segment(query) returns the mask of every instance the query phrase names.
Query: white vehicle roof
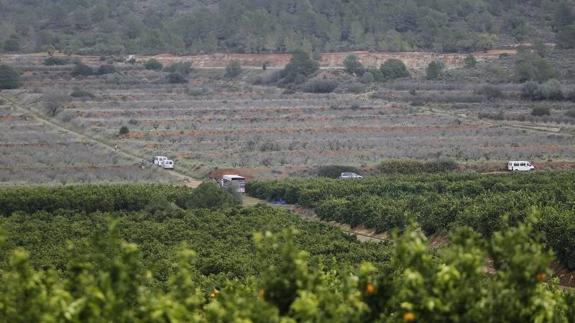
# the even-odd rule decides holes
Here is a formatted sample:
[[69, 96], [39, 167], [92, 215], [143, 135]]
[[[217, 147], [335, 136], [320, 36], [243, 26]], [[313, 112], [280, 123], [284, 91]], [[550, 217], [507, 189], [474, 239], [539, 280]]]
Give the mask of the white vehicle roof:
[[528, 161], [509, 161], [509, 163], [531, 163]]
[[226, 180], [245, 180], [245, 178], [241, 176], [237, 175], [223, 175], [222, 178]]
[[167, 159], [167, 157], [165, 156], [156, 156], [153, 158], [158, 159]]

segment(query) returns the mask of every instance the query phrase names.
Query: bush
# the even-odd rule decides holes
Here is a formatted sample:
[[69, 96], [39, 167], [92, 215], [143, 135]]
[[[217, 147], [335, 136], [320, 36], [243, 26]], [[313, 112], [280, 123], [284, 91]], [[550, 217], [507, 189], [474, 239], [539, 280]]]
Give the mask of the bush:
[[144, 63], [144, 67], [148, 70], [154, 70], [159, 71], [163, 69], [163, 64], [157, 60], [155, 59], [149, 59]]
[[475, 68], [477, 64], [477, 62], [476, 58], [472, 55], [470, 54], [465, 58], [464, 63], [466, 68]]
[[575, 108], [572, 108], [566, 112], [565, 115], [571, 118], [575, 118]]
[[170, 84], [183, 84], [188, 82], [188, 81], [182, 74], [178, 73], [171, 73], [166, 76], [167, 80]]
[[555, 78], [557, 74], [553, 66], [540, 56], [534, 53], [525, 52], [519, 54], [517, 58], [516, 67], [516, 77], [519, 82], [534, 81], [540, 82], [544, 82], [550, 79]]
[[402, 60], [396, 59], [389, 59], [383, 63], [380, 67], [381, 76], [385, 81], [390, 80], [407, 77], [410, 77], [410, 74], [407, 69], [405, 65]]
[[339, 178], [342, 172], [353, 172], [359, 174], [360, 174], [360, 169], [356, 168], [357, 167], [349, 166], [332, 165], [330, 166], [322, 166], [318, 168], [317, 172], [317, 176], [331, 178]]
[[281, 76], [283, 79], [283, 83], [289, 84], [290, 83], [303, 83], [307, 78], [315, 73], [319, 69], [319, 65], [316, 61], [312, 60], [308, 54], [304, 51], [298, 50], [293, 53], [290, 61], [282, 71]]
[[374, 77], [373, 73], [369, 72], [364, 72], [361, 78], [360, 77], [360, 82], [366, 84], [367, 84], [371, 83], [375, 81], [375, 77]]
[[14, 69], [11, 67], [7, 65], [0, 65], [0, 89], [16, 89], [20, 87], [20, 76], [18, 72]]
[[18, 39], [13, 37], [11, 37], [4, 42], [4, 50], [8, 52], [16, 52], [20, 50], [20, 43]]
[[414, 160], [389, 160], [383, 162], [378, 165], [377, 170], [380, 173], [384, 175], [389, 174], [406, 174], [429, 173], [445, 172], [457, 170], [458, 166], [456, 162], [451, 160], [440, 160], [427, 162], [423, 162]]
[[95, 95], [87, 91], [83, 90], [79, 88], [74, 88], [74, 89], [70, 95], [71, 97], [78, 98], [87, 98], [94, 99], [95, 97]]
[[242, 73], [242, 69], [241, 65], [239, 61], [232, 61], [226, 66], [225, 71], [225, 77], [230, 78], [234, 78], [238, 76]]
[[522, 89], [522, 96], [529, 99], [534, 100], [561, 100], [564, 98], [561, 84], [558, 80], [552, 79], [542, 84], [538, 84], [535, 82], [530, 81], [525, 84]]
[[345, 58], [345, 59], [343, 63], [346, 71], [348, 73], [357, 76], [363, 75], [365, 71], [364, 67], [359, 60], [356, 55], [350, 55]]
[[486, 98], [491, 99], [501, 98], [505, 96], [504, 95], [503, 93], [500, 89], [495, 86], [491, 85], [486, 85], [475, 91], [476, 94], [480, 95], [484, 95]]
[[165, 68], [164, 67], [164, 71], [174, 74], [179, 74], [182, 76], [186, 76], [190, 74], [192, 70], [192, 63], [188, 62], [177, 62], [179, 63], [175, 63]]
[[557, 35], [557, 46], [560, 48], [568, 49], [575, 48], [575, 24], [564, 27]]
[[443, 62], [441, 61], [434, 61], [430, 63], [429, 64], [426, 69], [426, 78], [429, 80], [435, 80], [439, 79], [442, 75], [445, 66]]
[[536, 107], [532, 109], [531, 114], [532, 115], [537, 117], [542, 116], [548, 116], [552, 113], [551, 112], [549, 107]]
[[57, 115], [62, 111], [64, 107], [70, 100], [69, 96], [59, 92], [51, 92], [42, 96], [41, 101], [42, 99], [43, 106], [47, 115], [51, 117], [55, 117]]
[[75, 77], [80, 76], [89, 76], [94, 74], [94, 72], [92, 68], [91, 67], [80, 62], [77, 62], [71, 73], [71, 75]]
[[106, 64], [107, 65], [102, 65], [98, 68], [97, 73], [99, 75], [112, 74], [117, 72], [115, 67], [114, 65]]
[[119, 131], [119, 135], [122, 136], [127, 135], [130, 131], [128, 127], [126, 126], [122, 126]]
[[338, 86], [338, 82], [331, 80], [327, 80], [313, 79], [315, 80], [310, 80], [305, 83], [303, 87], [303, 91], [310, 93], [330, 93], [334, 91]]
[[43, 64], [47, 66], [64, 65], [66, 65], [70, 63], [70, 61], [69, 60], [65, 58], [55, 57], [49, 57], [44, 60]]

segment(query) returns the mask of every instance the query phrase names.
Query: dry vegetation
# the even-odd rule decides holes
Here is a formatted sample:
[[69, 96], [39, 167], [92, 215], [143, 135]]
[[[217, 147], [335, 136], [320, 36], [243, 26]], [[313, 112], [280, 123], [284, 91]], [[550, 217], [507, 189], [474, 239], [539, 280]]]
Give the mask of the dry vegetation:
[[[168, 84], [165, 72], [147, 70], [141, 65], [116, 64], [117, 73], [95, 76], [73, 78], [70, 74], [72, 66], [44, 66], [36, 64], [21, 65], [25, 90], [16, 96], [20, 102], [49, 117], [45, 101], [53, 96], [54, 88], [63, 93], [79, 92], [83, 94], [61, 101], [60, 108], [53, 118], [56, 122], [143, 158], [162, 153], [176, 159], [177, 167], [189, 174], [201, 176], [216, 168], [260, 168], [268, 175], [332, 164], [370, 165], [385, 159], [409, 158], [426, 160], [453, 159], [463, 163], [504, 161], [510, 159], [526, 159], [540, 162], [575, 159], [573, 132], [575, 119], [564, 114], [573, 106], [567, 102], [533, 102], [520, 99], [521, 85], [509, 83], [510, 58], [503, 57], [495, 62], [482, 62], [472, 71], [461, 69], [450, 70], [443, 81], [402, 80], [380, 84], [362, 84], [344, 75], [343, 71], [325, 71], [315, 78], [337, 79], [340, 85], [333, 94], [308, 94], [259, 84], [272, 77], [273, 71], [244, 70], [236, 79], [225, 78], [223, 70], [193, 70], [186, 84]], [[57, 168], [92, 167], [96, 178], [127, 179], [142, 178], [155, 181], [156, 173], [134, 174], [133, 162], [121, 160], [111, 152], [99, 152], [91, 147], [57, 135], [47, 136], [50, 132], [31, 121], [22, 121], [12, 112], [17, 121], [3, 122], [8, 143], [25, 143], [32, 148], [3, 148], [5, 159], [11, 149], [18, 149], [18, 160], [28, 167], [49, 168], [55, 174], [44, 180], [59, 180]], [[23, 172], [21, 167], [5, 163], [4, 177], [11, 180]], [[551, 116], [535, 117], [529, 113], [536, 106], [550, 107]], [[27, 127], [23, 138], [6, 130]], [[72, 176], [73, 180], [90, 181], [93, 177], [84, 174]], [[491, 84], [481, 82], [485, 75], [492, 75]], [[130, 131], [119, 137], [119, 129], [124, 126]], [[48, 147], [33, 146], [43, 141]]]

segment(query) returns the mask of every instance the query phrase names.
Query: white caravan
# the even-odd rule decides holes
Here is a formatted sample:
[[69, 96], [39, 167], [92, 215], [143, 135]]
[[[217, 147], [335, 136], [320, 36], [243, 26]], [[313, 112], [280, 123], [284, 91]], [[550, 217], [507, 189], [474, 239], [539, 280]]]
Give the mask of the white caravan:
[[169, 159], [165, 156], [155, 156], [153, 162], [155, 166], [159, 166], [161, 167], [164, 162], [165, 161]]
[[230, 187], [234, 188], [237, 192], [241, 193], [245, 193], [246, 180], [244, 177], [237, 175], [223, 175], [219, 182], [220, 187], [223, 188], [230, 188]]
[[511, 171], [530, 171], [535, 170], [535, 167], [528, 161], [509, 161], [508, 164], [508, 170]]

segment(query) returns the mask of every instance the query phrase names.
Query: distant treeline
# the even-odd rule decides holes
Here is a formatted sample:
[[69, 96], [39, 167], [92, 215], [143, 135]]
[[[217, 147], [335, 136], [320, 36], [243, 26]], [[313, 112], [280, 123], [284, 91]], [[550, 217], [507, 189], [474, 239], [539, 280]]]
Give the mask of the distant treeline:
[[214, 0], [208, 1], [192, 0], [148, 1], [124, 0], [52, 0], [0, 0], [0, 49], [7, 52], [57, 50], [73, 53], [96, 54], [117, 54], [153, 52], [194, 53], [223, 51], [256, 53], [263, 52], [287, 52], [302, 48], [308, 52], [358, 50], [377, 50], [400, 51], [421, 49], [448, 52], [481, 50], [504, 44], [528, 41], [557, 41], [571, 43], [575, 20], [574, 0], [533, 0], [521, 1], [499, 0], [353, 0]]

